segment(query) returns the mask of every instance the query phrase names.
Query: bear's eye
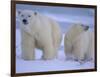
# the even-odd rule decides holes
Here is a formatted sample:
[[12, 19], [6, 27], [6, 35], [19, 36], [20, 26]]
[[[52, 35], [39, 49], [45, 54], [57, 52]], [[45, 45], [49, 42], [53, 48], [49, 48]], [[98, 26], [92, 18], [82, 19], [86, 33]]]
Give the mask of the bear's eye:
[[21, 16], [22, 17], [24, 17], [23, 13]]
[[28, 15], [28, 17], [31, 17], [31, 15]]

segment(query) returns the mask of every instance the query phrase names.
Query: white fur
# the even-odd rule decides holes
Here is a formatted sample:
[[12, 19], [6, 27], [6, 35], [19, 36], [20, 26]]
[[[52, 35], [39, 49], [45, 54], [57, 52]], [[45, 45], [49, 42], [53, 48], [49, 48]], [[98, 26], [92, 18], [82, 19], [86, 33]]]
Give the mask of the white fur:
[[84, 31], [84, 26], [83, 28], [82, 24], [78, 24], [80, 23], [71, 25], [67, 32], [65, 33], [64, 42], [64, 50], [67, 57], [69, 57], [70, 54], [71, 56], [72, 51], [73, 41], [78, 35]]
[[88, 60], [92, 60], [90, 59], [94, 60], [94, 32], [88, 31], [86, 31], [82, 33], [74, 40], [73, 45], [73, 49], [72, 54], [74, 54], [75, 58], [79, 61], [86, 60], [84, 59]]
[[88, 31], [90, 30], [86, 30], [84, 29], [85, 27], [80, 25], [83, 25], [81, 24], [76, 24], [72, 25], [70, 29], [66, 32], [64, 40], [64, 49], [67, 59], [70, 58], [72, 58], [73, 55], [73, 58], [79, 61], [81, 61], [85, 59], [92, 59], [90, 58], [94, 59], [94, 32]]
[[[59, 24], [53, 20], [43, 15], [38, 13], [36, 15], [35, 12], [28, 10], [24, 10], [19, 14], [21, 26], [20, 28], [21, 28], [22, 44], [22, 58], [26, 60], [36, 59], [35, 58], [35, 53], [34, 49], [37, 48], [41, 49], [43, 51], [43, 55], [42, 58], [45, 59], [54, 59], [57, 55], [57, 50], [60, 45], [61, 39], [61, 32], [59, 26]], [[28, 20], [28, 24], [27, 25], [23, 24], [22, 20], [24, 19], [21, 17], [21, 13], [22, 14], [26, 16], [25, 18]], [[31, 17], [29, 17], [26, 15], [31, 15]]]

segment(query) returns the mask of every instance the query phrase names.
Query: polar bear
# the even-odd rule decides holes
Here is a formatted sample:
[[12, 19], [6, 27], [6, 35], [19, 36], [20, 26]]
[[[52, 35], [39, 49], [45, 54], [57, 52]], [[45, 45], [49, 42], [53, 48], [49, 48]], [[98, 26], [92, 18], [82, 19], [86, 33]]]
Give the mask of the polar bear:
[[52, 19], [44, 15], [37, 12], [35, 12], [31, 10], [18, 10], [18, 13], [17, 11], [20, 21], [21, 37], [21, 42], [22, 40], [21, 44], [22, 50], [22, 58], [26, 60], [34, 60], [35, 58], [35, 48], [38, 48], [42, 50], [43, 52], [43, 54], [42, 59], [47, 60], [53, 59], [56, 58], [57, 54], [57, 49], [59, 48], [61, 41], [62, 36], [60, 28], [58, 23]]
[[94, 32], [87, 30], [89, 31], [85, 31], [75, 38], [74, 42], [73, 43], [73, 49], [72, 54], [74, 54], [75, 60], [79, 61], [80, 62], [84, 61], [85, 60], [93, 60], [94, 62]]
[[[78, 36], [81, 35], [83, 32], [87, 31], [89, 29], [89, 26], [86, 26], [80, 23], [75, 23], [75, 24], [73, 24], [68, 31], [65, 33], [65, 37], [64, 37], [64, 51], [65, 51], [65, 54], [68, 60], [69, 59], [72, 58], [75, 53], [73, 54], [74, 50], [73, 49], [74, 49], [73, 47], [75, 47], [76, 46], [76, 43], [75, 43], [76, 41], [75, 41]], [[77, 41], [77, 43], [81, 43]], [[85, 35], [84, 36], [85, 36]], [[84, 37], [83, 37], [84, 38]], [[83, 40], [84, 40], [84, 39]], [[78, 53], [78, 52], [77, 53]]]

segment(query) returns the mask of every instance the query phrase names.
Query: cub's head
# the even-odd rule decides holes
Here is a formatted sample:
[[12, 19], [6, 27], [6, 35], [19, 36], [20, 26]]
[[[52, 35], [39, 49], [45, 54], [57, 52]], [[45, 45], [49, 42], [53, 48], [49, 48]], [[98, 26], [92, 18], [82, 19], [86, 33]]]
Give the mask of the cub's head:
[[84, 29], [82, 30], [87, 31], [89, 28], [89, 26], [81, 24], [79, 25]]
[[75, 23], [77, 24], [73, 24], [71, 27], [71, 30], [77, 31], [81, 32], [86, 31], [89, 29], [89, 26], [79, 23]]
[[70, 26], [70, 27], [66, 33], [66, 37], [69, 38], [70, 38], [71, 41], [73, 39], [77, 36], [81, 34], [79, 33], [81, 33], [88, 30], [89, 28], [90, 27], [79, 23], [74, 23], [74, 24]]
[[38, 12], [34, 12], [30, 10], [18, 10], [17, 13], [20, 20], [21, 24], [25, 25], [29, 25], [30, 23], [34, 22], [35, 17], [36, 19], [37, 13]]

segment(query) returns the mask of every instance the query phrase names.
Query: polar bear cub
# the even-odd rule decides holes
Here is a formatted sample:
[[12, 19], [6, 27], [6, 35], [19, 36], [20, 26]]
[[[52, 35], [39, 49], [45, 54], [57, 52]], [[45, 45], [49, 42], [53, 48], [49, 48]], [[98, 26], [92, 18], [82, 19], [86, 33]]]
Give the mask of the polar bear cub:
[[18, 10], [18, 14], [20, 21], [21, 36], [21, 40], [22, 54], [22, 58], [26, 60], [30, 60], [35, 59], [35, 48], [38, 48], [42, 50], [43, 52], [43, 54], [42, 59], [46, 59], [46, 60], [50, 59], [54, 59], [57, 55], [57, 49], [59, 48], [61, 41], [61, 35], [62, 37], [59, 25], [57, 22], [50, 18], [37, 12], [34, 12], [30, 10]]
[[94, 32], [92, 32], [88, 30], [89, 31], [86, 31], [82, 33], [77, 37], [75, 39], [73, 43], [73, 49], [72, 53], [74, 54], [75, 59], [79, 61], [80, 62], [86, 60], [93, 60], [94, 62]]
[[86, 58], [87, 59], [91, 59], [92, 58], [93, 60], [94, 56], [94, 32], [91, 32], [88, 30], [89, 26], [87, 26], [80, 24], [76, 24], [72, 25], [70, 29], [66, 32], [64, 40], [64, 49], [67, 59], [70, 58], [77, 59], [75, 60], [81, 61], [85, 59]]

